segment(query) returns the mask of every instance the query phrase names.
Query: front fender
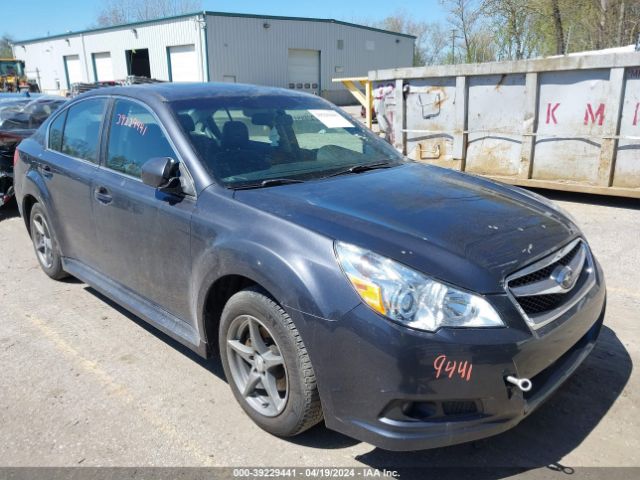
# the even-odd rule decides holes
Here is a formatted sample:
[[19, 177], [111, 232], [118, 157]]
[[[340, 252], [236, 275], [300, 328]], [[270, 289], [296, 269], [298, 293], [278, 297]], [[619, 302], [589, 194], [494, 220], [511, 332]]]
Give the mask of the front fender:
[[[313, 365], [326, 364], [328, 347], [324, 341], [339, 325], [341, 319], [361, 302], [336, 262], [332, 240], [303, 229], [279, 229], [275, 225], [269, 232], [242, 238], [235, 234], [216, 238], [201, 255], [194, 257], [194, 277], [198, 283], [196, 312], [199, 332], [206, 333], [204, 321], [205, 303], [211, 286], [218, 280], [229, 275], [241, 275], [264, 287], [288, 313], [301, 336]], [[316, 379], [323, 406], [328, 409], [332, 409], [330, 389], [322, 368], [317, 368]]]
[[[211, 287], [219, 280], [230, 275], [238, 275], [249, 279], [267, 290], [291, 317], [306, 347], [313, 365], [318, 366], [332, 360], [326, 358], [329, 350], [323, 339], [330, 338], [331, 332], [340, 327], [341, 320], [361, 302], [337, 263], [333, 239], [279, 217], [236, 201], [226, 191], [210, 188], [199, 197], [197, 209], [192, 218], [191, 234], [193, 321], [202, 338], [206, 338], [205, 317], [205, 303]], [[316, 378], [323, 405], [330, 405], [330, 384], [324, 380], [323, 368], [317, 367]]]
[[303, 312], [326, 323], [339, 319], [361, 302], [337, 263], [332, 239], [279, 217], [240, 203], [222, 194], [211, 191], [199, 198], [198, 210], [192, 218], [192, 292], [195, 326], [202, 335], [206, 331], [204, 323], [205, 302], [211, 286], [221, 278], [231, 275], [246, 277], [264, 288], [288, 311], [307, 344], [309, 336], [305, 334], [306, 329], [301, 320], [294, 318], [296, 312]]
[[[246, 277], [264, 288], [287, 310], [291, 309], [311, 315], [325, 321], [337, 320], [359, 303], [357, 296], [350, 288], [335, 259], [332, 240], [317, 236], [307, 244], [307, 248], [294, 248], [292, 243], [283, 255], [270, 246], [268, 242], [250, 238], [238, 239], [235, 235], [227, 238], [219, 238], [194, 261], [194, 279], [197, 289], [195, 310], [198, 314], [199, 331], [204, 332], [204, 320], [203, 315], [207, 295], [211, 286], [224, 276], [235, 275]], [[296, 325], [303, 335], [304, 325]]]

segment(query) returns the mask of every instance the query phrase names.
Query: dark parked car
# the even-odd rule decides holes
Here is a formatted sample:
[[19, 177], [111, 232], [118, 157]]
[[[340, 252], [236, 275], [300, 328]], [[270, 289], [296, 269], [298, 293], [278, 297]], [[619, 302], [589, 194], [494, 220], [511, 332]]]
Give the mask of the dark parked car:
[[63, 97], [39, 96], [35, 98], [19, 95], [12, 95], [2, 94], [0, 98], [0, 207], [7, 203], [13, 196], [13, 158], [16, 147], [23, 139], [33, 134], [36, 129], [46, 120], [50, 114], [66, 101]]
[[263, 429], [280, 436], [296, 435], [324, 419], [327, 427], [387, 449], [407, 450], [442, 446], [486, 437], [513, 427], [549, 397], [589, 354], [598, 336], [605, 310], [605, 286], [602, 272], [577, 224], [544, 198], [520, 189], [454, 171], [410, 162], [324, 99], [287, 90], [227, 84], [155, 85], [100, 89], [78, 97], [55, 114], [30, 138], [20, 143], [16, 167], [16, 197], [42, 269], [55, 280], [72, 274], [205, 357], [219, 352], [230, 387], [245, 412]]

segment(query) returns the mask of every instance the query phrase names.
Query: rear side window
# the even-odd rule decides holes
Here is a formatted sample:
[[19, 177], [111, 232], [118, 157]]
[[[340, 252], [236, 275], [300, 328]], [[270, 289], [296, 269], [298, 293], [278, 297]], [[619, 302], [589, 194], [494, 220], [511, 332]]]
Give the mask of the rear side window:
[[170, 157], [176, 159], [177, 157], [153, 114], [145, 107], [137, 103], [126, 100], [117, 100], [110, 121], [110, 131], [107, 152], [106, 166], [111, 169], [139, 178], [141, 174], [142, 165], [151, 158], [160, 157]]
[[67, 111], [65, 111], [61, 114], [51, 123], [49, 131], [48, 148], [57, 151], [61, 151], [62, 147], [62, 138], [64, 125], [67, 115]]
[[62, 137], [62, 153], [94, 163], [98, 162], [99, 137], [101, 122], [103, 118], [106, 104], [106, 99], [99, 98], [85, 100], [69, 108]]

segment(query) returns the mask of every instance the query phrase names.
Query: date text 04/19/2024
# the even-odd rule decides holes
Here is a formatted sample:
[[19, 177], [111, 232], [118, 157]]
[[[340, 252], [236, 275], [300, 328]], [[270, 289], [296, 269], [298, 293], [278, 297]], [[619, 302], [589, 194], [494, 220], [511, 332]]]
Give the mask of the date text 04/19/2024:
[[400, 476], [398, 472], [394, 470], [379, 469], [366, 467], [360, 468], [335, 468], [331, 467], [279, 468], [234, 468], [232, 472], [234, 478], [399, 478]]

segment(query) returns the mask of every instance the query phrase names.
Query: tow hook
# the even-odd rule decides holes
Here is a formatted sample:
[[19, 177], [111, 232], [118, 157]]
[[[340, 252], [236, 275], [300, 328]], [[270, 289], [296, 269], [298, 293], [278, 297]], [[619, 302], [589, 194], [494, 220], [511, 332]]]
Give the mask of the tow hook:
[[521, 391], [526, 392], [530, 391], [532, 387], [532, 381], [527, 378], [519, 378], [511, 375], [506, 377], [506, 381], [517, 386]]

